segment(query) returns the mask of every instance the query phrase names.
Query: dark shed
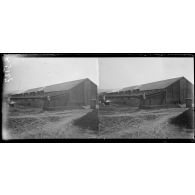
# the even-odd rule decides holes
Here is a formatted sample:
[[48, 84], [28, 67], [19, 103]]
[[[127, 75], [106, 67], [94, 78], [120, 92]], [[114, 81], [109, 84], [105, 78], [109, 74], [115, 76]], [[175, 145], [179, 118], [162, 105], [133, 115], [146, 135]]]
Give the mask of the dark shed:
[[[154, 82], [140, 85], [128, 87], [124, 88], [119, 91], [126, 93], [126, 95], [128, 91], [129, 96], [125, 98], [129, 98], [129, 100], [125, 103], [130, 105], [134, 105], [133, 101], [133, 97], [137, 94], [137, 99], [140, 99], [141, 95], [144, 95], [145, 97], [142, 103], [144, 105], [161, 105], [178, 104], [182, 104], [186, 103], [186, 99], [190, 99], [194, 100], [194, 88], [193, 84], [184, 77], [177, 77], [179, 78], [175, 78]], [[123, 95], [120, 96], [122, 97], [118, 97], [118, 101], [121, 100], [122, 102]], [[108, 94], [109, 98], [112, 95]], [[113, 98], [117, 98], [115, 97], [113, 96]], [[138, 105], [139, 103], [135, 104]]]
[[31, 89], [26, 91], [22, 94], [17, 95], [12, 95], [12, 99], [16, 101], [18, 104], [23, 105], [35, 107], [53, 108], [60, 107], [74, 107], [90, 105], [90, 100], [92, 99], [96, 99], [97, 97], [97, 85], [87, 78], [86, 79], [82, 79], [68, 82], [61, 83], [43, 87]]

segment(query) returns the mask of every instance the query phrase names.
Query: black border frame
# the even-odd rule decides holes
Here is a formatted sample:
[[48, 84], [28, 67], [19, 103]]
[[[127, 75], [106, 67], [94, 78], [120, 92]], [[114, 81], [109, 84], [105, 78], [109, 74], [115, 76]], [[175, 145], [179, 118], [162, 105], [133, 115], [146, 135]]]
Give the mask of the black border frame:
[[[67, 57], [71, 58], [73, 57], [83, 58], [112, 57], [112, 58], [129, 57], [178, 57], [176, 58], [193, 57], [194, 59], [195, 54], [193, 53], [2, 53], [0, 54], [1, 60], [0, 58], [2, 64], [1, 69], [2, 80], [1, 81], [1, 94], [3, 94], [3, 81], [4, 77], [3, 68], [3, 55], [9, 54], [13, 54], [20, 55], [24, 57], [39, 57], [44, 58], [44, 57], [48, 58], [53, 57]], [[3, 140], [2, 137], [2, 130], [1, 132], [0, 139], [0, 143], [194, 143], [195, 139], [117, 139], [95, 139], [92, 138], [88, 139], [36, 139], [31, 139]], [[2, 100], [0, 103], [2, 109]], [[2, 123], [2, 116], [1, 118], [1, 125]], [[195, 64], [195, 59], [194, 62]]]

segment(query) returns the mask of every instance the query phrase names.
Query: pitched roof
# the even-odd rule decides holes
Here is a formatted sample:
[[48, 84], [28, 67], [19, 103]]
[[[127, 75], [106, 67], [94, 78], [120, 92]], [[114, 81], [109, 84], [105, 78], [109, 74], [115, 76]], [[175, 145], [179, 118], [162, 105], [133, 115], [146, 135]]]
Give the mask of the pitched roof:
[[149, 90], [158, 89], [163, 89], [165, 88], [184, 77], [176, 77], [178, 78], [174, 78], [160, 81], [150, 83], [139, 85], [128, 87], [122, 89], [119, 91], [125, 91], [139, 89], [141, 91]]
[[11, 95], [24, 93], [24, 90], [14, 90], [16, 91], [12, 91], [8, 92], [9, 91], [4, 91], [4, 95]]
[[69, 90], [81, 83], [87, 79], [79, 79], [81, 80], [76, 80], [62, 83], [58, 84], [50, 85], [51, 86], [46, 86], [44, 89], [45, 92], [59, 91], [64, 90]]
[[49, 92], [58, 91], [62, 91], [62, 90], [64, 91], [69, 90], [81, 83], [85, 80], [87, 79], [79, 79], [81, 80], [77, 80], [61, 83], [48, 86], [35, 88], [24, 91], [23, 93], [37, 92], [40, 91]]
[[31, 89], [25, 91], [25, 93], [36, 92], [44, 90], [44, 87], [40, 87]]

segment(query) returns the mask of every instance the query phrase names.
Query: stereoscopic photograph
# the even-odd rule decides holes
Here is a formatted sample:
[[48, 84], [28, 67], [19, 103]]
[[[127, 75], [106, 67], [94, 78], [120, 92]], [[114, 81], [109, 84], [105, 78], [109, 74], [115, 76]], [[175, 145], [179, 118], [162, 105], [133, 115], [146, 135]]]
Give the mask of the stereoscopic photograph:
[[16, 140], [39, 139], [43, 140], [52, 139], [98, 139], [127, 139], [131, 140], [136, 139], [194, 139], [194, 57], [75, 57], [55, 57], [30, 56], [11, 54], [5, 54], [3, 58], [4, 74], [2, 107], [3, 111], [2, 136], [2, 140]]

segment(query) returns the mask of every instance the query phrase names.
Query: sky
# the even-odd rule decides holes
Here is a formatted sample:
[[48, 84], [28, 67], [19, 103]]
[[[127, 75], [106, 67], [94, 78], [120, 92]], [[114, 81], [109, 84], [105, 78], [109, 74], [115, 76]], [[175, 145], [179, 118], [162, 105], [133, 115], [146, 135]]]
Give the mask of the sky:
[[8, 92], [20, 91], [33, 88], [45, 86], [79, 79], [88, 78], [98, 85], [98, 78], [99, 80], [98, 71], [98, 62], [97, 58], [29, 58], [21, 57], [14, 55], [8, 55], [4, 57], [4, 65], [9, 66], [9, 72], [10, 76], [5, 83], [5, 91]]
[[4, 63], [8, 68], [7, 72], [9, 77], [9, 82], [5, 82], [5, 91], [10, 92], [21, 91], [33, 88], [45, 86], [79, 79], [88, 78], [98, 85], [100, 89], [108, 89], [117, 90], [125, 87], [147, 83], [161, 80], [183, 76], [185, 77], [194, 84], [194, 65], [193, 58], [147, 58], [143, 57], [131, 58], [27, 58], [15, 55], [6, 55], [4, 59]]
[[193, 58], [153, 58], [152, 57], [146, 58], [143, 57], [139, 58], [98, 58], [99, 68], [99, 89], [108, 89], [117, 90], [122, 88], [156, 81], [172, 78], [185, 76], [184, 77], [194, 84], [194, 63]]

